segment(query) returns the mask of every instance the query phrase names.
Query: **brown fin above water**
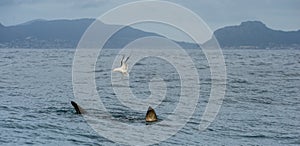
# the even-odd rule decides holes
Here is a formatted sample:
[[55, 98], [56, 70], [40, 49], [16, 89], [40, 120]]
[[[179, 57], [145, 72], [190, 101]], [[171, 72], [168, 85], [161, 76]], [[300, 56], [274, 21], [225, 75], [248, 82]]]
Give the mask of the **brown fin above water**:
[[83, 114], [87, 112], [76, 103], [77, 102], [71, 101], [71, 103], [75, 110], [76, 110], [76, 114]]
[[150, 106], [149, 107], [145, 118], [146, 122], [153, 122], [157, 121], [157, 116], [154, 109]]

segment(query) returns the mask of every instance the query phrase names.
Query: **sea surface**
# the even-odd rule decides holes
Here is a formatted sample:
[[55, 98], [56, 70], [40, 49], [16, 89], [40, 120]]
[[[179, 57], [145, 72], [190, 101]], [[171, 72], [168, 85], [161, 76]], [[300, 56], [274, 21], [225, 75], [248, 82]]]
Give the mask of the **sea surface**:
[[[196, 109], [188, 123], [173, 136], [155, 145], [273, 145], [300, 145], [300, 50], [223, 50], [227, 73], [226, 93], [220, 110], [216, 118], [205, 131], [199, 131], [198, 126], [209, 97], [211, 86], [210, 67], [202, 51], [190, 49], [186, 50], [194, 62], [200, 78], [200, 95]], [[109, 139], [105, 138], [104, 133], [96, 133], [81, 115], [77, 115], [69, 101], [76, 100], [73, 93], [72, 76], [72, 66], [75, 50], [69, 49], [0, 49], [0, 145], [121, 145]], [[129, 124], [142, 125], [146, 124], [144, 120], [145, 112], [135, 112], [118, 101], [111, 82], [111, 75], [118, 77], [122, 80], [128, 80], [133, 94], [138, 98], [145, 99], [151, 94], [149, 90], [149, 82], [158, 75], [167, 87], [165, 97], [161, 104], [155, 108], [157, 115], [161, 121], [174, 111], [179, 101], [180, 93], [180, 77], [173, 66], [165, 60], [158, 58], [146, 58], [141, 60], [132, 67], [128, 77], [123, 78], [121, 74], [111, 72], [112, 64], [118, 53], [116, 49], [107, 49], [102, 51], [94, 71], [98, 94], [101, 95], [101, 100], [107, 109], [116, 121]], [[125, 131], [120, 131], [125, 138], [130, 135]], [[158, 129], [157, 134], [161, 133]]]

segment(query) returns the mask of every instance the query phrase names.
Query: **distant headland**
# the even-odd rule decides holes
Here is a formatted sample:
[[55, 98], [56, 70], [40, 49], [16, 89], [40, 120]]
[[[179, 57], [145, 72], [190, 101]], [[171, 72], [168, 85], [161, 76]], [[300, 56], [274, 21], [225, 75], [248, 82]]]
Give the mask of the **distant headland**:
[[[84, 32], [95, 19], [60, 20], [43, 20], [39, 19], [37, 20], [33, 20], [22, 24], [11, 26], [3, 26], [0, 22], [0, 48], [75, 48]], [[300, 49], [300, 30], [296, 31], [288, 31], [274, 30], [269, 28], [263, 23], [259, 21], [247, 21], [235, 26], [229, 26], [216, 30], [214, 34], [222, 48], [238, 48], [242, 49], [249, 48], [254, 49], [291, 48]], [[158, 34], [147, 32], [127, 26], [122, 29], [122, 30], [115, 34], [105, 46], [108, 48], [121, 48], [130, 42], [140, 37], [153, 36], [159, 36]], [[184, 48], [193, 48], [198, 44], [183, 42], [176, 42]], [[102, 23], [110, 27], [116, 27], [113, 25], [109, 25]]]

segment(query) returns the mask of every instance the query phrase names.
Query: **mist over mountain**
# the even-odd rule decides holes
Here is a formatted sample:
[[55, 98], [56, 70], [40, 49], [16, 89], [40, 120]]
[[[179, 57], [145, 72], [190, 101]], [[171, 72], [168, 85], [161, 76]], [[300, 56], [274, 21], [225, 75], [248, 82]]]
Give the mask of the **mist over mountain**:
[[[0, 48], [75, 48], [83, 34], [89, 25], [93, 23], [95, 19], [62, 20], [51, 20], [51, 21], [39, 19], [13, 26], [3, 26], [0, 22]], [[229, 26], [216, 30], [214, 34], [222, 48], [223, 47], [228, 48], [232, 47], [237, 48], [249, 48], [288, 47], [294, 46], [299, 47], [300, 45], [300, 30], [296, 31], [287, 31], [273, 30], [269, 28], [261, 22], [257, 21], [246, 21], [237, 26]], [[147, 32], [127, 26], [125, 27], [113, 35], [105, 45], [106, 48], [121, 48], [132, 41], [142, 37], [153, 36], [160, 36], [158, 34]], [[184, 48], [193, 48], [197, 47], [197, 44], [182, 42], [176, 42]], [[116, 27], [115, 25], [109, 25], [99, 22], [106, 27], [105, 28], [112, 29]]]

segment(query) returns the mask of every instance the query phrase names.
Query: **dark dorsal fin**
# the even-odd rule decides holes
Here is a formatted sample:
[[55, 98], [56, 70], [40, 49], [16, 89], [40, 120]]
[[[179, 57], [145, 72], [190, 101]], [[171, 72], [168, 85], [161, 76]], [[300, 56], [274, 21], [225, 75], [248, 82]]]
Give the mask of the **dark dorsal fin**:
[[146, 122], [153, 122], [157, 121], [157, 116], [154, 109], [150, 106], [149, 107], [145, 118], [146, 120]]
[[86, 113], [85, 110], [82, 109], [76, 102], [72, 101], [71, 102], [72, 105], [76, 111], [76, 114], [82, 114]]

